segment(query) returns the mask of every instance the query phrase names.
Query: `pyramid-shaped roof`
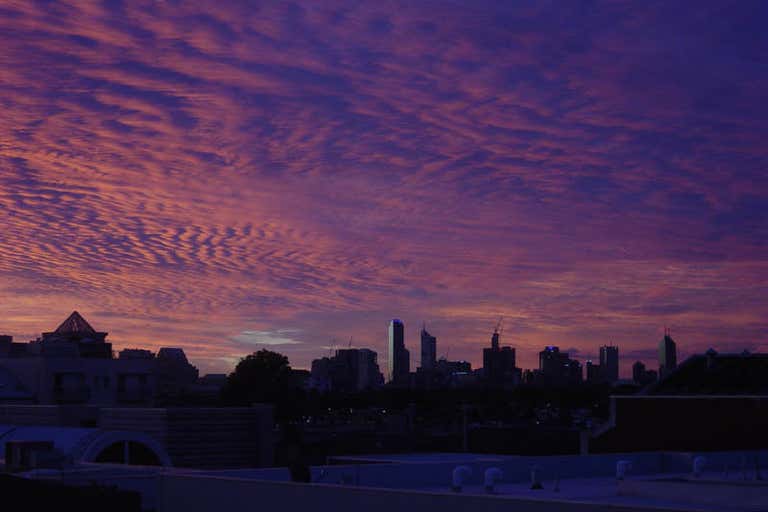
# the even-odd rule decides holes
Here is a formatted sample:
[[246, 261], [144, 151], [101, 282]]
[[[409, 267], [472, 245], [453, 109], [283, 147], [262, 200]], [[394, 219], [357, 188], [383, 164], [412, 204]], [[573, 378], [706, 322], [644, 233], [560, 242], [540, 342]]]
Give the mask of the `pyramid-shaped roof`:
[[55, 330], [55, 334], [96, 334], [96, 332], [88, 322], [76, 311], [75, 311]]

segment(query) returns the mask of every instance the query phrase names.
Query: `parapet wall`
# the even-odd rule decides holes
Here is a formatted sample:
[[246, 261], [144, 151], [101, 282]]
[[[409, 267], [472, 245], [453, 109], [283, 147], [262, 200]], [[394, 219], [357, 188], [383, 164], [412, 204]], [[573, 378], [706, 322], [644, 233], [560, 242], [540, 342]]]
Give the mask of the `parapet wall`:
[[[367, 512], [422, 512], [426, 510], [438, 510], [442, 512], [462, 512], [471, 511], [494, 512], [508, 512], [512, 510], [523, 510], [527, 512], [648, 512], [648, 507], [621, 506], [593, 503], [580, 503], [569, 501], [549, 501], [478, 495], [442, 493], [407, 490], [326, 485], [298, 484], [287, 482], [269, 482], [230, 478], [215, 478], [191, 475], [163, 475], [160, 481], [158, 503], [158, 512], [210, 512], [220, 510], [224, 502], [241, 506], [258, 508], [260, 504], [269, 504], [269, 508], [289, 510], [318, 510], [341, 511], [363, 510]], [[675, 512], [674, 508], [664, 508], [664, 512]]]

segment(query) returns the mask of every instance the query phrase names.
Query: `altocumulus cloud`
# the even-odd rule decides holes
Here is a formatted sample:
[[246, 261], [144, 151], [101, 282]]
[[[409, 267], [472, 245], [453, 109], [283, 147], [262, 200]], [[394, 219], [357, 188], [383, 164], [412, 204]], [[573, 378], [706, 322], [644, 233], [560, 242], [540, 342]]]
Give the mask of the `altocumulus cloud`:
[[0, 12], [0, 105], [0, 333], [24, 339], [59, 322], [75, 307], [109, 332], [115, 347], [180, 345], [203, 371], [225, 371], [255, 345], [278, 345], [297, 367], [308, 367], [334, 336], [386, 353], [386, 324], [394, 315], [404, 320], [411, 349], [424, 319], [453, 356], [477, 363], [499, 316], [505, 316], [505, 343], [516, 346], [521, 367], [535, 367], [541, 346], [577, 347], [582, 358], [610, 339], [619, 345], [627, 372], [631, 354], [657, 344], [664, 326], [672, 327], [683, 351], [725, 350], [729, 343], [739, 350], [765, 340], [768, 304], [767, 207], [768, 70], [761, 59], [768, 53], [768, 2], [701, 0], [693, 17], [687, 4], [651, 0], [620, 9], [615, 2], [361, 2], [342, 0], [279, 2], [112, 2], [61, 0], [57, 2], [3, 2]]

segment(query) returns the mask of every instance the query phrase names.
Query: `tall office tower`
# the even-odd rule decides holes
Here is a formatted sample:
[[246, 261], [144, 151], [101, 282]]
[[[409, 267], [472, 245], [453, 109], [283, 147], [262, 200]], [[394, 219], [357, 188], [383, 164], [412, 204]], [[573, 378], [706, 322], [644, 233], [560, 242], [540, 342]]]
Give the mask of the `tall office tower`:
[[646, 377], [646, 367], [644, 363], [640, 361], [636, 361], [633, 365], [633, 381], [639, 384], [641, 384], [645, 381]]
[[516, 352], [514, 348], [508, 346], [500, 347], [501, 319], [497, 324], [491, 338], [491, 348], [483, 348], [483, 371], [486, 384], [493, 386], [514, 385], [520, 383], [522, 372], [516, 368]]
[[389, 382], [401, 382], [408, 377], [410, 370], [409, 351], [405, 348], [404, 337], [404, 325], [402, 321], [398, 319], [394, 319], [389, 323], [388, 366], [387, 376]]
[[538, 376], [539, 382], [548, 385], [562, 386], [581, 383], [583, 379], [583, 371], [581, 365], [578, 361], [569, 358], [568, 352], [560, 352], [558, 347], [554, 346], [547, 346], [544, 350], [539, 353], [539, 365]]
[[424, 326], [421, 331], [421, 369], [424, 371], [430, 371], [435, 369], [436, 359], [436, 342], [437, 340], [435, 336], [430, 335]]
[[377, 353], [369, 349], [362, 348], [338, 349], [333, 357], [325, 357], [312, 361], [311, 381], [310, 385], [315, 389], [322, 391], [358, 392], [378, 388], [382, 382], [382, 378], [377, 361]]
[[664, 337], [659, 344], [659, 380], [665, 377], [675, 369], [677, 365], [677, 353], [676, 344], [671, 337], [669, 329], [665, 329]]
[[553, 346], [547, 346], [544, 350], [539, 353], [539, 371], [546, 375], [560, 375], [562, 371], [568, 355], [560, 353], [559, 347]]
[[357, 387], [358, 391], [363, 391], [378, 388], [381, 384], [381, 374], [377, 360], [377, 353], [372, 350], [363, 348], [358, 350], [359, 359], [358, 366], [358, 383]]
[[604, 380], [610, 383], [617, 381], [619, 377], [619, 350], [617, 346], [604, 346], [600, 347], [600, 366], [603, 377]]
[[500, 335], [498, 327], [494, 330], [494, 331], [492, 335], [491, 344], [491, 349], [495, 351], [499, 351], [499, 341]]
[[586, 381], [592, 384], [596, 384], [601, 381], [601, 377], [600, 372], [601, 367], [599, 364], [595, 364], [590, 360], [586, 360]]

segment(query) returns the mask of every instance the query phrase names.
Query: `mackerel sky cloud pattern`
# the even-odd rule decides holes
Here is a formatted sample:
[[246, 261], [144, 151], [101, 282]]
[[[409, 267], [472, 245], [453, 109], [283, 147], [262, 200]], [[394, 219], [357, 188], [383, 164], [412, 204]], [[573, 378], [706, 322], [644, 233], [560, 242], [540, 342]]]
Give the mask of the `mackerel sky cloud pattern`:
[[0, 13], [0, 330], [24, 340], [53, 327], [77, 308], [99, 329], [109, 330], [116, 347], [182, 345], [203, 371], [228, 371], [237, 358], [262, 345], [285, 352], [299, 368], [326, 352], [331, 339], [376, 349], [383, 363], [387, 321], [394, 316], [406, 320], [406, 342], [414, 348], [422, 320], [438, 335], [439, 353], [476, 362], [499, 316], [505, 316], [505, 342], [517, 347], [522, 366], [535, 366], [539, 347], [554, 343], [589, 358], [609, 339], [621, 346], [624, 370], [637, 358], [650, 359], [664, 326], [671, 326], [684, 354], [714, 346], [721, 350], [767, 350], [768, 272], [768, 60], [768, 5], [764, 2], [507, 2], [503, 1], [339, 2], [4, 1]]

